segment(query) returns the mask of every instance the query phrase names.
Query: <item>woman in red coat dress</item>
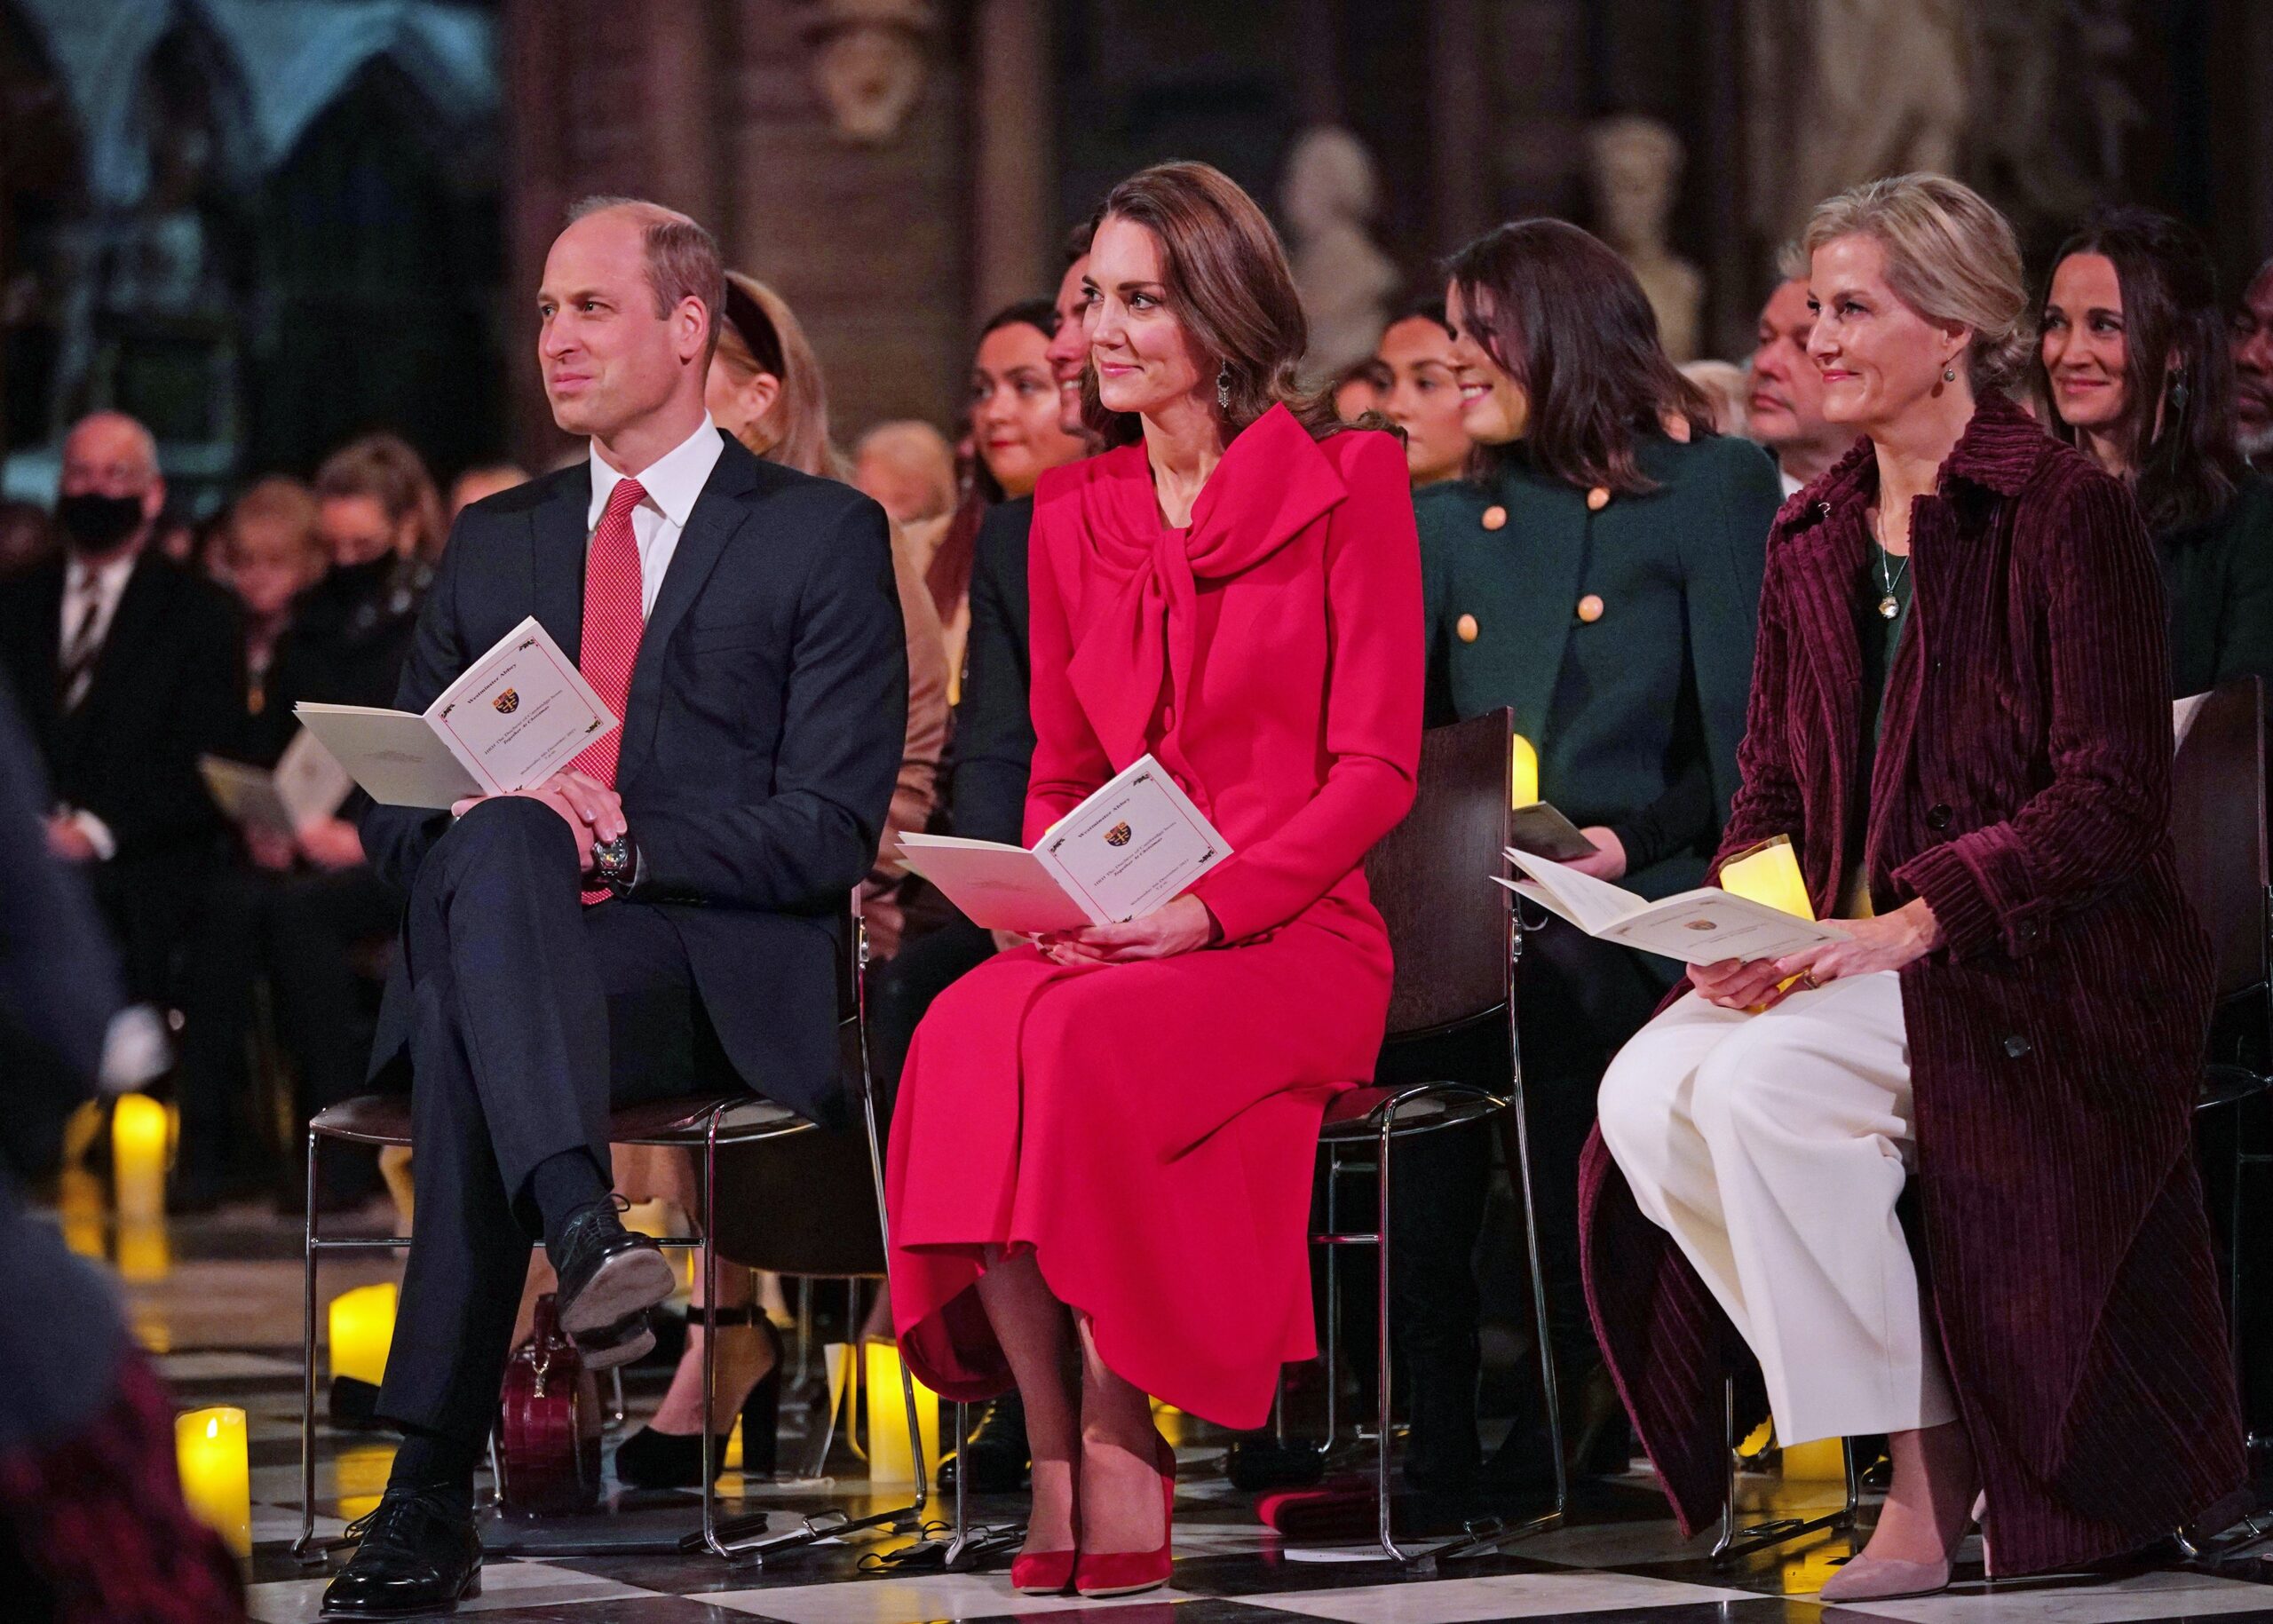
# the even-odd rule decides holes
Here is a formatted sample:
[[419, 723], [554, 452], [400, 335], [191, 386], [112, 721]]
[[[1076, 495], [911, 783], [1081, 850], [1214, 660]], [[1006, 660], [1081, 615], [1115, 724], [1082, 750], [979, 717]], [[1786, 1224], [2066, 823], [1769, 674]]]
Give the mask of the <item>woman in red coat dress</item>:
[[1034, 766], [1025, 821], [1029, 841], [1147, 750], [1159, 757], [1226, 837], [1234, 853], [1182, 897], [1137, 921], [1048, 938], [992, 960], [942, 994], [916, 1032], [894, 1111], [889, 1176], [892, 1295], [901, 1344], [916, 1374], [948, 1398], [978, 1399], [1018, 1384], [1034, 1457], [1034, 1513], [1013, 1582], [1031, 1592], [1129, 1593], [1165, 1580], [1174, 1458], [1152, 1427], [1148, 1394], [1234, 1429], [1263, 1423], [1280, 1365], [1314, 1352], [1305, 1229], [1318, 1127], [1329, 1097], [1371, 1075], [1385, 1026], [1392, 961], [1359, 865], [1410, 805], [1419, 751], [1422, 678], [1418, 547], [1401, 448], [1388, 434], [1337, 431], [1329, 406], [1296, 399], [1292, 380], [1306, 333], [1283, 250], [1252, 199], [1206, 165], [1169, 163], [1122, 182], [1100, 210], [1085, 287], [1091, 364], [1086, 412], [1109, 449], [1043, 477], [1032, 530]]
[[1785, 505], [1769, 542], [1751, 704], [1722, 859], [1778, 834], [1792, 839], [1818, 915], [1838, 915], [1850, 939], [1778, 960], [1707, 965], [1615, 1061], [1601, 1091], [1598, 1145], [1583, 1176], [1588, 1284], [1607, 1359], [1686, 1528], [1717, 1512], [1725, 1464], [1720, 1389], [1731, 1324], [1759, 1360], [1782, 1441], [1887, 1432], [1895, 1477], [1869, 1546], [1822, 1590], [1827, 1603], [1938, 1590], [1980, 1490], [1986, 1549], [1997, 1576], [2063, 1568], [2137, 1548], [2207, 1512], [2243, 1479], [2241, 1436], [2190, 1123], [2211, 996], [2207, 941], [2180, 891], [2167, 819], [2172, 731], [2157, 561], [2123, 486], [2043, 432], [1998, 391], [2027, 353], [2019, 255], [2009, 226], [1974, 192], [1937, 175], [1875, 181], [1818, 207], [1808, 230], [1812, 358], [1824, 375], [1826, 416], [1863, 432], [1856, 449]]

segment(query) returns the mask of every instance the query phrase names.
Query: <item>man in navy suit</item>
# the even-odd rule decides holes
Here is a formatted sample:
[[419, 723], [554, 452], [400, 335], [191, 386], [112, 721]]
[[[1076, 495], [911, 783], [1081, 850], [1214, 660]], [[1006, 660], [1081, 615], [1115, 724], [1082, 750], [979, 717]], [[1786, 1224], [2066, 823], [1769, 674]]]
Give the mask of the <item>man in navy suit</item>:
[[591, 440], [589, 461], [473, 505], [459, 519], [421, 616], [396, 702], [416, 711], [530, 613], [567, 649], [624, 724], [536, 790], [462, 803], [448, 814], [377, 806], [361, 826], [376, 867], [408, 893], [400, 965], [383, 1005], [374, 1073], [408, 1060], [413, 1080], [417, 1222], [379, 1413], [406, 1431], [386, 1493], [325, 1602], [328, 1614], [378, 1617], [447, 1608], [479, 1589], [471, 1476], [493, 1417], [531, 1238], [541, 1234], [559, 1275], [559, 1319], [598, 1368], [628, 1361], [652, 1345], [645, 1311], [670, 1292], [673, 1276], [651, 1241], [623, 1231], [610, 1198], [606, 1126], [610, 1105], [741, 1081], [820, 1121], [838, 1114], [836, 969], [848, 896], [873, 865], [900, 759], [907, 679], [884, 513], [851, 488], [757, 460], [714, 428], [702, 399], [725, 282], [716, 242], [694, 222], [647, 202], [603, 198], [581, 206], [550, 250], [539, 297], [539, 360], [557, 424]]

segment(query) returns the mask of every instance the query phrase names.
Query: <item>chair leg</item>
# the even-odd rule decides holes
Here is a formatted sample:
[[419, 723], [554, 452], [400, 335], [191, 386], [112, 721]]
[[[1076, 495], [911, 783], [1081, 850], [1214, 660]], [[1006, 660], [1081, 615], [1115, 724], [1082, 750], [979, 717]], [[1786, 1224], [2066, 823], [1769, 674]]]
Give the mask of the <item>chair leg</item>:
[[1378, 1442], [1376, 1453], [1377, 1539], [1390, 1560], [1402, 1565], [1414, 1559], [1397, 1546], [1392, 1531], [1391, 1456], [1394, 1436], [1391, 1408], [1390, 1240], [1391, 1184], [1390, 1148], [1397, 1108], [1393, 1103], [1383, 1116], [1377, 1153], [1377, 1205], [1375, 1242], [1376, 1278], [1376, 1429]]
[[[762, 1515], [719, 1523], [714, 1520], [714, 1501], [706, 1485], [704, 1528], [681, 1541], [682, 1550], [708, 1550], [725, 1558], [747, 1560], [762, 1567], [766, 1556], [869, 1528], [920, 1533], [929, 1494], [929, 1479], [912, 1374], [902, 1360], [901, 1386], [915, 1474], [915, 1497], [913, 1504], [856, 1517], [838, 1509], [803, 1518], [797, 1530], [765, 1538], [766, 1517]], [[878, 1214], [880, 1239], [889, 1254], [889, 1230], [880, 1129], [867, 1070], [865, 1029], [862, 1034], [862, 1106]], [[712, 1200], [716, 1156], [705, 1167], [706, 1201]], [[873, 1407], [879, 1396], [871, 1392], [867, 1399]]]
[[306, 1201], [304, 1218], [303, 1349], [301, 1436], [301, 1485], [303, 1512], [301, 1529], [290, 1549], [294, 1557], [304, 1563], [321, 1562], [325, 1554], [320, 1550], [310, 1555], [314, 1535], [316, 1337], [318, 1155], [321, 1139], [312, 1129], [307, 1135]]
[[1845, 1497], [1839, 1510], [1810, 1517], [1772, 1517], [1740, 1529], [1737, 1521], [1738, 1462], [1734, 1377], [1726, 1377], [1723, 1385], [1723, 1427], [1726, 1485], [1718, 1537], [1708, 1558], [1715, 1567], [1725, 1567], [1736, 1558], [1813, 1533], [1835, 1529], [1850, 1532], [1856, 1527], [1860, 1501], [1860, 1477], [1852, 1438], [1841, 1439]]

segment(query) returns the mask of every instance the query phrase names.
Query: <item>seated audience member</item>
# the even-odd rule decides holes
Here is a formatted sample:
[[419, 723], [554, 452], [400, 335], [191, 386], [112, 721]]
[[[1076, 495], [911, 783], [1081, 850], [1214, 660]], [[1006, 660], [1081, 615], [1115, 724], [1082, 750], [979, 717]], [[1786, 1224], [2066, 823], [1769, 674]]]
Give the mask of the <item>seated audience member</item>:
[[2154, 540], [2164, 586], [2173, 695], [2192, 695], [2238, 677], [2273, 678], [2273, 479], [2251, 473], [2236, 443], [2234, 376], [2227, 315], [2219, 302], [2210, 250], [2193, 231], [2167, 216], [2135, 207], [2095, 214], [2058, 251], [2039, 306], [2037, 383], [2050, 408], [2052, 431], [2130, 487]]
[[1391, 385], [1390, 377], [1377, 357], [1367, 357], [1346, 367], [1331, 385], [1330, 396], [1335, 411], [1343, 422], [1353, 422], [1382, 409]]
[[974, 458], [970, 490], [930, 562], [924, 576], [946, 631], [950, 702], [959, 701], [971, 615], [970, 593], [976, 544], [988, 513], [999, 503], [1029, 495], [1041, 473], [1084, 454], [1084, 440], [1062, 427], [1048, 353], [1059, 318], [1049, 302], [1038, 299], [1009, 306], [985, 323], [973, 364], [970, 415]]
[[[404, 898], [369, 867], [355, 819], [366, 803], [359, 792], [333, 814], [310, 819], [289, 843], [249, 830], [243, 836], [249, 867], [218, 879], [209, 896], [203, 945], [187, 982], [182, 1078], [183, 1140], [173, 1204], [191, 1212], [249, 1192], [265, 1178], [246, 1057], [257, 982], [266, 982], [296, 1123], [361, 1090], [366, 1069], [365, 949], [392, 933]], [[424, 559], [439, 514], [439, 496], [416, 452], [396, 436], [376, 433], [349, 442], [319, 467], [309, 517], [329, 569], [294, 601], [264, 680], [249, 687], [242, 758], [272, 766], [298, 731], [291, 709], [300, 701], [385, 707], [392, 702], [432, 567]], [[357, 1207], [374, 1189], [374, 1159], [351, 1147], [328, 1148], [318, 1202], [328, 1211]], [[276, 1193], [289, 1205], [305, 1199], [298, 1135], [290, 1136]], [[251, 493], [229, 513], [228, 557], [242, 557], [242, 535], [262, 518]]]
[[60, 550], [60, 543], [48, 512], [34, 503], [12, 500], [0, 502], [0, 581], [22, 574], [51, 558]]
[[[1540, 793], [1580, 825], [1598, 850], [1573, 866], [1651, 898], [1700, 883], [1734, 791], [1763, 548], [1779, 500], [1774, 468], [1756, 446], [1713, 432], [1707, 402], [1664, 353], [1645, 293], [1624, 259], [1578, 226], [1537, 218], [1498, 227], [1454, 257], [1448, 291], [1465, 430], [1480, 446], [1478, 478], [1424, 489], [1416, 499], [1424, 566], [1431, 720], [1441, 723], [1510, 707], [1517, 732], [1537, 746]], [[1527, 934], [1517, 1002], [1542, 1261], [1563, 1403], [1562, 1438], [1572, 1476], [1622, 1472], [1630, 1454], [1625, 1424], [1588, 1327], [1578, 1262], [1578, 1164], [1604, 1068], [1666, 994], [1671, 967], [1551, 919]], [[1488, 1149], [1481, 1131], [1454, 1131], [1415, 1142], [1431, 1172], [1398, 1179], [1406, 1292], [1398, 1313], [1415, 1395], [1406, 1475], [1417, 1488], [1459, 1491], [1477, 1476], [1477, 1297], [1469, 1262], [1483, 1213]], [[1487, 1487], [1531, 1488], [1552, 1483], [1553, 1456], [1542, 1398], [1492, 1462]], [[1484, 1078], [1505, 1085], [1504, 1045]]]
[[[1030, 488], [990, 508], [975, 541], [965, 680], [954, 714], [946, 820], [950, 831], [967, 837], [1018, 844], [1034, 746], [1030, 708], [1028, 539], [1034, 505]], [[996, 953], [1018, 945], [1019, 938], [985, 931], [956, 914], [880, 968], [870, 1007], [878, 1081], [889, 1090], [895, 1088], [915, 1027], [939, 993]], [[1084, 455], [1096, 444], [1081, 416], [1081, 389], [1089, 356], [1081, 323], [1089, 235], [1086, 225], [1068, 241], [1069, 259], [1055, 300], [1050, 337], [1041, 357], [1054, 384], [1057, 428]], [[952, 1469], [970, 1473], [970, 1487], [985, 1492], [1008, 1492], [1024, 1482], [1028, 1462], [1022, 1406], [1014, 1389], [977, 1407]]]
[[166, 496], [151, 435], [123, 414], [100, 412], [80, 422], [66, 438], [56, 519], [67, 552], [0, 586], [0, 654], [45, 764], [58, 802], [45, 826], [49, 850], [83, 872], [123, 951], [128, 997], [147, 1012], [132, 1023], [148, 1053], [135, 1071], [162, 1069], [164, 1041], [149, 1006], [164, 1006], [175, 997], [174, 967], [220, 844], [221, 824], [196, 764], [201, 755], [225, 749], [234, 733], [242, 690], [235, 612], [226, 593], [158, 556], [147, 546]]
[[[1806, 348], [1817, 318], [1808, 296], [1804, 268], [1790, 262], [1760, 312], [1756, 347], [1750, 359], [1750, 389], [1746, 400], [1746, 433], [1777, 458], [1785, 495], [1794, 494], [1827, 470], [1853, 443], [1854, 436], [1844, 425], [1826, 423], [1822, 412], [1823, 381]], [[1796, 262], [1796, 250], [1790, 251], [1786, 260]]]
[[1744, 436], [1746, 430], [1746, 399], [1748, 385], [1745, 370], [1728, 361], [1707, 359], [1690, 361], [1680, 366], [1680, 374], [1704, 392], [1711, 409], [1711, 426], [1717, 434]]
[[1789, 837], [1817, 914], [1838, 918], [1846, 939], [1772, 960], [1710, 964], [1619, 1054], [1602, 1086], [1600, 1140], [1588, 1156], [1587, 1279], [1605, 1351], [1685, 1533], [1719, 1517], [1726, 1485], [1723, 1376], [1739, 1338], [1757, 1359], [1781, 1442], [1887, 1433], [1894, 1479], [1867, 1547], [1822, 1588], [1827, 1604], [1937, 1591], [1973, 1515], [1994, 1578], [2067, 1569], [2169, 1538], [2243, 1484], [2244, 1446], [2190, 1123], [2212, 992], [2208, 947], [2180, 889], [2166, 820], [2172, 732], [2154, 550], [2125, 486], [2014, 408], [2000, 391], [2027, 367], [2026, 292], [2012, 228], [1978, 194], [1943, 176], [1873, 181], [1818, 206], [1805, 234], [1826, 416], [1865, 439], [1777, 519], [1761, 599], [1758, 663], [1720, 861], [1771, 837]]
[[9, 883], [0, 893], [0, 1279], [12, 1311], [0, 1323], [0, 1614], [19, 1624], [101, 1624], [162, 1619], [168, 1624], [230, 1624], [245, 1617], [243, 1577], [220, 1539], [185, 1506], [176, 1469], [175, 1402], [138, 1345], [101, 1271], [69, 1252], [51, 1216], [27, 1212], [22, 1186], [51, 1170], [63, 1120], [91, 1097], [108, 1021], [121, 997], [115, 962], [80, 878], [43, 847], [49, 802], [44, 774], [4, 682], [0, 682], [0, 840], [14, 856]]
[[[952, 513], [958, 499], [954, 453], [944, 436], [929, 424], [910, 419], [888, 421], [867, 432], [855, 445], [852, 484], [879, 503], [894, 521], [915, 535], [936, 538], [936, 532], [925, 528], [944, 522]], [[928, 566], [928, 549], [922, 559]]]
[[447, 522], [453, 526], [465, 509], [475, 503], [527, 482], [531, 475], [515, 463], [500, 463], [470, 467], [462, 471], [451, 484], [447, 503]]
[[2237, 383], [2237, 407], [2239, 443], [2243, 454], [2261, 468], [2273, 467], [2273, 259], [2267, 260], [2250, 281], [2233, 315], [2231, 328]]
[[297, 479], [275, 475], [254, 483], [228, 510], [218, 548], [225, 565], [226, 582], [238, 602], [243, 635], [245, 685], [244, 728], [229, 752], [242, 760], [272, 765], [297, 729], [289, 703], [270, 703], [277, 656], [292, 621], [295, 600], [323, 575], [329, 563], [317, 527], [317, 503], [309, 487]]
[[1374, 359], [1384, 370], [1389, 384], [1379, 409], [1403, 431], [1409, 472], [1414, 489], [1460, 476], [1475, 446], [1461, 424], [1461, 400], [1453, 369], [1453, 340], [1441, 298], [1416, 304], [1386, 328]]
[[885, 515], [850, 488], [763, 461], [717, 430], [703, 402], [725, 283], [715, 241], [690, 218], [645, 202], [598, 198], [580, 207], [550, 249], [537, 299], [540, 365], [558, 425], [590, 440], [590, 461], [475, 504], [461, 519], [422, 615], [396, 702], [417, 710], [525, 615], [539, 614], [623, 725], [536, 790], [464, 801], [449, 813], [376, 805], [362, 820], [376, 867], [410, 896], [373, 1058], [382, 1075], [407, 1059], [414, 1076], [416, 1223], [378, 1413], [407, 1435], [354, 1557], [325, 1594], [331, 1611], [447, 1608], [480, 1584], [471, 1481], [495, 1414], [533, 1237], [541, 1233], [559, 1278], [558, 1319], [596, 1371], [633, 1361], [654, 1344], [647, 1311], [671, 1294], [676, 1276], [651, 1240], [623, 1229], [610, 1192], [608, 1109], [654, 1097], [748, 1085], [818, 1121], [841, 1115], [836, 970], [844, 947], [837, 915], [874, 861], [902, 749], [907, 670]]
[[892, 1303], [903, 1354], [927, 1385], [958, 1400], [1021, 1390], [1034, 1451], [1033, 1516], [1010, 1582], [1028, 1594], [1132, 1595], [1168, 1578], [1175, 1455], [1156, 1430], [1149, 1395], [1223, 1426], [1253, 1428], [1266, 1419], [1282, 1364], [1314, 1351], [1305, 1221], [1322, 1110], [1330, 1095], [1372, 1073], [1387, 1011], [1391, 967], [1359, 864], [1410, 804], [1421, 739], [1420, 571], [1404, 456], [1389, 434], [1345, 431], [1327, 400], [1294, 388], [1306, 326], [1282, 249], [1260, 209], [1218, 170], [1174, 162], [1119, 185], [1101, 209], [1088, 270], [1083, 330], [1095, 359], [1084, 415], [1113, 450], [1048, 474], [1037, 489], [1031, 586], [1035, 754], [1022, 833], [1033, 838], [1148, 749], [1176, 765], [1235, 852], [1189, 892], [1128, 923], [1054, 934], [992, 958], [947, 989], [925, 1015], [903, 1073], [890, 1145]]
[[[799, 321], [774, 290], [754, 277], [726, 271], [725, 308], [704, 394], [713, 422], [760, 458], [824, 478], [836, 478], [838, 461], [829, 440], [826, 380]], [[892, 566], [908, 664], [908, 720], [883, 847], [862, 892], [873, 952], [884, 956], [898, 951], [900, 925], [897, 888], [903, 869], [893, 858], [893, 842], [899, 832], [924, 828], [933, 811], [938, 767], [947, 732], [946, 677], [940, 628], [914, 560], [895, 530]], [[745, 1470], [768, 1471], [773, 1460], [781, 1346], [752, 1289], [748, 1271], [727, 1268], [720, 1272], [721, 1335], [714, 1415], [721, 1439], [741, 1419]], [[688, 1340], [669, 1390], [646, 1425], [623, 1440], [614, 1460], [619, 1479], [638, 1487], [699, 1486], [702, 1453], [702, 1329], [691, 1313]], [[667, 1200], [693, 1224], [701, 1214], [697, 1162], [692, 1153], [655, 1147], [618, 1147], [613, 1159], [616, 1188], [630, 1200]], [[704, 1272], [698, 1264], [693, 1302], [697, 1311], [704, 1302]], [[723, 1440], [714, 1458], [724, 1463]]]

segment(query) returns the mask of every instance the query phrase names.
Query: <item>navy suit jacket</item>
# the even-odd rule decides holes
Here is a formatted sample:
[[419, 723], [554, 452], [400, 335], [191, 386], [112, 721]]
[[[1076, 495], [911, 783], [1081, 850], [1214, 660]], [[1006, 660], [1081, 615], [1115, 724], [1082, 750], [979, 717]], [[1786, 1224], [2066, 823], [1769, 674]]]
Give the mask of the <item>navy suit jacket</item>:
[[953, 832], [961, 836], [1022, 845], [1024, 808], [1035, 741], [1029, 704], [1030, 687], [1028, 557], [1034, 501], [1028, 496], [1000, 503], [987, 513], [976, 539], [965, 677], [955, 721], [949, 806]]
[[[837, 1121], [843, 1105], [836, 1041], [842, 928], [850, 894], [874, 865], [901, 756], [907, 697], [905, 646], [883, 511], [851, 487], [762, 461], [729, 438], [674, 552], [643, 636], [626, 709], [617, 783], [643, 864], [630, 899], [663, 908], [683, 936], [701, 999], [730, 1061], [749, 1086], [815, 1120]], [[466, 667], [531, 613], [572, 657], [579, 650], [590, 473], [582, 463], [474, 504], [459, 519], [424, 606], [396, 706], [420, 711]], [[363, 818], [364, 842], [379, 873], [408, 891], [447, 814], [381, 805]], [[405, 1049], [410, 1017], [408, 981], [398, 964], [383, 1006], [372, 1068], [376, 1076]]]

